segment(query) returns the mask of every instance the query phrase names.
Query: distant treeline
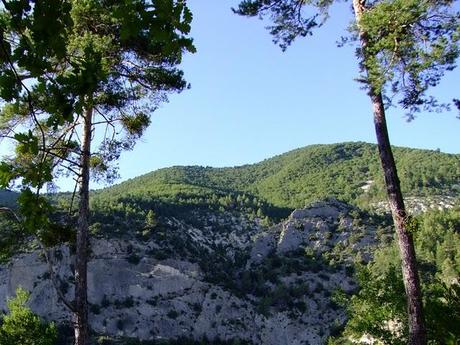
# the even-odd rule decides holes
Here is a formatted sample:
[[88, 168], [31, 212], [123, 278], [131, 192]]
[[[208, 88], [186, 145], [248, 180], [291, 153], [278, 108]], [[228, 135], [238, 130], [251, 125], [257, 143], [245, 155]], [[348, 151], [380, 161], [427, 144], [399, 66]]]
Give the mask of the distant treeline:
[[[96, 221], [102, 223], [123, 221], [127, 219], [143, 221], [148, 211], [153, 210], [157, 215], [193, 218], [189, 212], [199, 210], [207, 210], [236, 211], [271, 222], [278, 221], [287, 216], [292, 209], [302, 207], [313, 201], [334, 197], [365, 208], [371, 202], [385, 199], [382, 175], [377, 158], [376, 145], [364, 143], [344, 143], [329, 145], [315, 145], [295, 150], [255, 164], [232, 168], [216, 168], [193, 166], [162, 169], [96, 192], [92, 199], [92, 207]], [[460, 155], [447, 154], [434, 151], [404, 148], [394, 148], [403, 190], [406, 195], [428, 196], [433, 195], [456, 195], [460, 186]], [[366, 185], [370, 185], [368, 190], [362, 189]]]
[[[194, 166], [166, 168], [138, 177], [108, 188], [93, 192], [91, 203], [93, 228], [96, 232], [109, 227], [139, 229], [143, 227], [148, 213], [153, 212], [158, 216], [173, 216], [193, 222], [197, 211], [233, 211], [261, 219], [268, 224], [284, 218], [295, 208], [300, 208], [313, 201], [333, 197], [366, 208], [371, 202], [384, 200], [383, 180], [377, 157], [377, 147], [373, 144], [358, 142], [326, 145], [315, 145], [291, 151], [256, 164], [230, 168], [217, 168]], [[448, 154], [434, 151], [395, 147], [394, 151], [404, 194], [419, 196], [442, 195], [458, 195], [460, 188], [460, 155]], [[14, 205], [16, 194], [3, 190], [0, 194], [0, 204]], [[70, 196], [64, 193], [54, 197], [59, 208], [64, 209], [69, 206]]]

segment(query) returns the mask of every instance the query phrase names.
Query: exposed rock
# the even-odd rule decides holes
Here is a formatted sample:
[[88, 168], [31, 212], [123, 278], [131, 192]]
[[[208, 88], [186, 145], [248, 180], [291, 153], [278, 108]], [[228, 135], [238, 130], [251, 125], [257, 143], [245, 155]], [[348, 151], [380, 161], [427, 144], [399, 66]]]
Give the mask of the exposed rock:
[[[426, 212], [432, 210], [441, 210], [453, 208], [455, 204], [457, 196], [441, 195], [433, 195], [428, 197], [418, 197], [412, 196], [404, 198], [405, 205], [408, 212], [415, 215]], [[382, 202], [375, 203], [371, 205], [375, 210], [382, 213], [386, 212], [390, 212], [389, 204], [385, 201], [380, 201]]]
[[[167, 220], [168, 229], [147, 241], [93, 239], [91, 243], [91, 257], [88, 268], [88, 297], [90, 304], [90, 324], [96, 333], [148, 339], [186, 337], [230, 340], [236, 338], [252, 341], [255, 344], [278, 345], [323, 344], [329, 333], [331, 325], [344, 323], [345, 313], [331, 301], [331, 293], [338, 288], [351, 292], [355, 287], [346, 266], [358, 252], [365, 258], [376, 243], [374, 225], [358, 226], [350, 213], [354, 209], [338, 201], [331, 200], [300, 210], [295, 210], [286, 221], [269, 229], [262, 228], [257, 223], [227, 214], [209, 215], [209, 226], [199, 229], [175, 219]], [[16, 255], [8, 264], [0, 267], [0, 307], [4, 309], [7, 297], [12, 296], [19, 285], [32, 292], [30, 307], [45, 318], [60, 323], [70, 320], [71, 314], [60, 300], [49, 278], [47, 263], [37, 251]], [[62, 281], [61, 288], [69, 300], [73, 293], [71, 266], [72, 262], [68, 247], [62, 246], [54, 249], [53, 259], [55, 270]], [[215, 231], [214, 223], [224, 226], [226, 230]]]

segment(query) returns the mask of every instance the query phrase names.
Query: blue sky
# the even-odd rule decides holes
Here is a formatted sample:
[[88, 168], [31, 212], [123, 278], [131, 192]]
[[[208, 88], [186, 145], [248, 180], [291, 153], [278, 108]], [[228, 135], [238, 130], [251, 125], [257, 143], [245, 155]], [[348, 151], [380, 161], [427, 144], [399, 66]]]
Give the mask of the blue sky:
[[[143, 139], [132, 152], [125, 153], [120, 161], [120, 172], [123, 180], [160, 168], [176, 165], [232, 166], [256, 162], [292, 149], [312, 144], [351, 141], [375, 142], [370, 102], [365, 93], [353, 79], [358, 73], [353, 47], [338, 48], [335, 43], [346, 31], [350, 18], [349, 4], [342, 4], [333, 9], [330, 20], [311, 37], [298, 40], [284, 53], [273, 43], [262, 22], [255, 18], [244, 18], [233, 15], [229, 7], [237, 5], [237, 1], [216, 1], [190, 0], [189, 5], [194, 14], [192, 34], [198, 51], [184, 59], [182, 67], [192, 88], [178, 95], [171, 95], [169, 104], [164, 104], [153, 116], [151, 125]], [[415, 121], [407, 124], [401, 110], [391, 108], [387, 114], [391, 139], [394, 145], [433, 149], [454, 153], [460, 153], [459, 129], [460, 121], [454, 112], [439, 114], [420, 114]], [[454, 70], [434, 92], [440, 99], [449, 101], [458, 94], [459, 70]]]
[[[182, 67], [192, 87], [180, 94], [170, 96], [170, 101], [153, 114], [151, 125], [133, 151], [124, 153], [119, 161], [121, 181], [161, 168], [177, 165], [232, 166], [253, 163], [290, 150], [312, 144], [351, 141], [375, 142], [370, 102], [365, 93], [353, 79], [357, 74], [357, 64], [352, 47], [337, 48], [336, 42], [346, 31], [351, 15], [349, 4], [342, 4], [333, 8], [330, 20], [311, 37], [297, 40], [284, 54], [272, 41], [262, 22], [255, 18], [245, 18], [234, 15], [229, 8], [238, 4], [237, 0], [189, 0], [188, 4], [194, 15], [191, 35], [195, 41], [198, 53], [185, 56]], [[454, 112], [442, 114], [420, 114], [415, 121], [408, 123], [399, 109], [390, 109], [387, 115], [391, 140], [394, 145], [441, 150], [445, 152], [460, 153], [459, 129], [460, 121]], [[434, 92], [442, 100], [449, 101], [454, 97], [460, 98], [459, 90], [460, 70], [456, 70], [444, 78], [443, 82]], [[62, 191], [70, 189], [70, 184], [61, 182]]]

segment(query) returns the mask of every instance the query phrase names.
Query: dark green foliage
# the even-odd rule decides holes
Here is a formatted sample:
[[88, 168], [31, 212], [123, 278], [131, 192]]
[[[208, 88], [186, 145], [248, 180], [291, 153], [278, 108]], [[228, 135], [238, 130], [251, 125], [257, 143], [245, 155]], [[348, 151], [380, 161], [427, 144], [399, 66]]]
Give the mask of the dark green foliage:
[[[460, 287], [459, 283], [460, 271], [460, 220], [458, 209], [430, 212], [417, 218], [418, 227], [414, 231], [417, 254], [419, 259], [429, 342], [431, 344], [456, 344], [460, 339], [460, 330], [458, 326], [460, 322]], [[359, 268], [357, 275], [360, 287], [360, 291], [349, 299], [344, 295], [336, 295], [337, 302], [345, 302], [348, 308], [350, 318], [345, 328], [345, 334], [358, 337], [365, 333], [370, 335], [386, 344], [407, 344], [407, 323], [406, 306], [398, 251], [394, 244], [389, 245], [376, 251], [374, 261], [368, 265]], [[391, 331], [388, 327], [390, 321], [395, 329]]]
[[24, 233], [18, 223], [16, 218], [9, 212], [0, 212], [0, 262], [6, 261], [15, 253], [20, 249], [22, 243], [25, 238]]
[[427, 325], [430, 338], [433, 339], [432, 344], [458, 344], [460, 341], [460, 331], [458, 326], [460, 322], [460, 286], [458, 283], [448, 286], [438, 281], [436, 281], [427, 286], [425, 291], [426, 297], [426, 302], [425, 306], [426, 312], [429, 318]]
[[29, 297], [29, 293], [19, 287], [16, 291], [16, 297], [7, 301], [9, 312], [9, 314], [3, 316], [2, 323], [0, 329], [0, 345], [52, 345], [56, 343], [57, 335], [56, 327], [52, 324], [46, 324], [26, 306], [27, 301]]
[[[27, 235], [37, 235], [45, 245], [56, 245], [67, 236], [60, 236], [51, 218], [53, 211], [49, 198], [43, 196], [43, 190], [52, 185], [55, 178], [61, 175], [72, 176], [79, 193], [75, 269], [75, 301], [73, 310], [75, 321], [75, 344], [87, 344], [87, 278], [89, 216], [89, 193], [90, 177], [110, 181], [118, 177], [115, 164], [122, 151], [131, 149], [150, 123], [150, 116], [171, 92], [180, 92], [188, 87], [179, 68], [184, 53], [196, 51], [189, 36], [192, 14], [183, 0], [152, 1], [146, 0], [116, 1], [76, 0], [22, 1], [3, 1], [0, 10], [0, 140], [8, 140], [15, 148], [14, 155], [0, 161], [0, 188], [19, 186], [21, 193], [18, 199], [20, 217], [16, 218]], [[69, 216], [66, 232], [72, 234], [73, 219]], [[67, 212], [72, 216], [73, 199]]]
[[134, 253], [132, 253], [127, 257], [127, 261], [132, 264], [136, 265], [140, 262], [141, 258]]
[[170, 310], [167, 314], [167, 316], [171, 319], [176, 319], [179, 315], [179, 313], [175, 310]]
[[91, 304], [89, 308], [89, 310], [92, 314], [99, 315], [101, 311], [100, 308], [100, 306], [96, 304]]
[[[128, 221], [131, 229], [137, 229], [140, 233], [147, 228], [151, 228], [149, 217], [150, 210], [155, 213], [157, 219], [162, 216], [179, 217], [192, 223], [197, 220], [193, 211], [226, 211], [243, 213], [253, 217], [268, 217], [271, 222], [276, 222], [287, 216], [292, 209], [303, 207], [310, 202], [332, 196], [352, 203], [366, 206], [371, 202], [384, 200], [385, 196], [375, 145], [362, 143], [347, 143], [331, 145], [316, 145], [292, 151], [256, 164], [232, 168], [179, 167], [159, 170], [94, 193], [91, 206], [94, 213], [94, 221], [99, 222], [107, 232], [109, 225], [120, 232]], [[402, 148], [394, 148], [402, 185], [406, 194], [421, 196], [456, 194], [455, 185], [459, 183], [460, 169], [460, 156], [431, 151]], [[368, 192], [363, 191], [361, 187], [371, 180], [373, 184]]]
[[333, 0], [314, 1], [314, 4], [320, 8], [318, 12], [306, 17], [302, 16], [303, 12], [302, 5], [309, 4], [313, 1], [289, 0], [243, 0], [236, 9], [232, 10], [239, 15], [254, 16], [269, 16], [273, 23], [268, 29], [274, 38], [274, 42], [279, 45], [284, 50], [298, 37], [304, 37], [312, 34], [312, 30], [316, 27], [321, 26], [327, 18], [327, 12], [328, 8], [333, 2]]
[[[345, 335], [359, 337], [364, 334], [368, 334], [388, 345], [398, 344], [402, 345], [407, 344], [407, 327], [406, 302], [404, 296], [404, 288], [399, 267], [389, 266], [387, 272], [377, 272], [371, 267], [362, 268], [359, 272], [358, 279], [360, 286], [360, 292], [354, 296], [346, 303], [349, 309], [350, 317], [345, 329]], [[458, 327], [460, 320], [460, 286], [457, 282], [449, 286], [437, 279], [423, 280], [424, 302], [429, 342], [431, 344], [456, 344], [460, 339], [460, 334]]]
[[456, 66], [455, 62], [459, 55], [460, 27], [460, 15], [449, 1], [392, 0], [394, 1], [378, 1], [367, 7], [360, 21], [361, 30], [366, 32], [368, 40], [366, 47], [361, 50], [369, 84], [373, 86], [376, 91], [391, 97], [395, 94], [399, 96], [399, 103], [407, 112], [409, 119], [413, 118], [414, 114], [423, 110], [444, 110], [444, 105], [440, 104], [431, 96], [426, 94], [428, 89], [435, 86], [439, 83], [445, 72], [453, 70]]
[[115, 308], [119, 309], [128, 308], [132, 308], [134, 305], [134, 300], [132, 296], [128, 297], [123, 300], [115, 300], [114, 303]]
[[[180, 92], [188, 87], [177, 65], [181, 63], [183, 53], [196, 51], [189, 35], [192, 15], [183, 1], [147, 1], [143, 0], [102, 2], [93, 0], [81, 1], [54, 1], [36, 3], [27, 1], [5, 1], [0, 11], [0, 97], [2, 101], [0, 112], [0, 139], [14, 145], [14, 154], [0, 162], [0, 188], [16, 187], [21, 193], [18, 202], [22, 229], [29, 234], [44, 231], [51, 226], [50, 214], [53, 210], [42, 195], [44, 189], [50, 186], [57, 175], [73, 175], [76, 181], [81, 177], [81, 157], [91, 155], [89, 166], [94, 178], [105, 178], [109, 181], [117, 176], [114, 165], [122, 150], [130, 150], [150, 122], [150, 115], [171, 92]], [[101, 136], [92, 139], [91, 152], [86, 152], [88, 148], [79, 147], [84, 117], [92, 131], [101, 129]]]
[[17, 203], [18, 193], [13, 192], [8, 190], [4, 190], [0, 189], [0, 207], [16, 208], [17, 207]]
[[57, 325], [58, 332], [58, 336], [57, 340], [56, 345], [68, 345], [73, 343], [74, 339], [74, 330], [71, 324], [69, 323], [61, 323]]
[[437, 277], [446, 283], [450, 283], [452, 280], [459, 279], [460, 275], [460, 213], [457, 206], [456, 210], [429, 212], [419, 219], [419, 225], [416, 234], [416, 249], [420, 256], [426, 264], [432, 264], [435, 268]]
[[123, 320], [120, 319], [116, 321], [118, 322], [116, 323], [117, 327], [118, 330], [122, 331], [124, 327], [123, 328], [124, 324], [123, 326]]
[[[377, 339], [385, 341], [386, 344], [402, 345], [407, 343], [407, 320], [405, 307], [406, 305], [405, 292], [399, 268], [390, 265], [385, 273], [375, 273], [369, 268], [362, 268], [357, 275], [360, 288], [359, 293], [351, 298], [349, 306], [351, 317], [347, 324], [347, 331], [351, 334], [361, 335], [366, 333], [371, 335]], [[389, 330], [387, 322], [395, 322], [396, 331]]]

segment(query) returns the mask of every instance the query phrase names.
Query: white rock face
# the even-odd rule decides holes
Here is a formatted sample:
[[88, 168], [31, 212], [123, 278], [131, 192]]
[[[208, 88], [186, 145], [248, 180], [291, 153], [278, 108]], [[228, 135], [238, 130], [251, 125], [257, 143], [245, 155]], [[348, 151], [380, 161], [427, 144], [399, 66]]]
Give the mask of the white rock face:
[[[451, 209], [455, 204], [457, 196], [441, 195], [433, 195], [428, 197], [405, 197], [404, 199], [405, 205], [409, 213], [415, 215], [430, 211], [431, 210], [440, 210]], [[386, 212], [390, 212], [390, 208], [388, 202], [382, 201], [372, 205], [373, 208], [382, 213]]]
[[[120, 335], [145, 339], [188, 337], [229, 340], [235, 338], [250, 340], [255, 344], [276, 345], [324, 344], [332, 324], [344, 322], [345, 316], [342, 310], [331, 305], [330, 294], [336, 288], [352, 291], [356, 287], [344, 269], [327, 268], [310, 270], [308, 264], [296, 269], [289, 267], [303, 260], [303, 252], [309, 250], [321, 255], [340, 243], [348, 243], [354, 230], [350, 217], [346, 216], [351, 207], [338, 202], [313, 204], [310, 208], [294, 211], [286, 222], [266, 230], [235, 218], [228, 232], [214, 233], [212, 228], [198, 229], [172, 219], [169, 224], [176, 228], [181, 240], [196, 251], [197, 257], [175, 257], [159, 260], [153, 255], [165, 244], [149, 241], [92, 239], [91, 256], [88, 267], [88, 297], [90, 305], [90, 323], [93, 330], [100, 334]], [[0, 267], [0, 308], [6, 310], [6, 300], [19, 285], [32, 292], [30, 307], [45, 318], [59, 323], [69, 321], [71, 315], [59, 298], [49, 278], [48, 265], [38, 251], [17, 255], [7, 264]], [[251, 287], [244, 291], [244, 272], [262, 272], [270, 257], [281, 261], [288, 271], [272, 282], [268, 280], [263, 283], [270, 288], [270, 295], [256, 296]], [[213, 277], [200, 268], [200, 256], [207, 253], [216, 261], [226, 259], [231, 266], [235, 257], [247, 255], [246, 261], [237, 269], [228, 266], [228, 272], [234, 270], [233, 281], [211, 283]], [[72, 259], [66, 246], [54, 249], [52, 260], [54, 269], [62, 280], [60, 287], [70, 301], [73, 296], [72, 275], [71, 271]], [[375, 244], [371, 227], [367, 232], [361, 229], [362, 236], [356, 240], [356, 251], [363, 250]], [[295, 298], [296, 308], [283, 305], [285, 297], [280, 297], [285, 289], [304, 289]], [[270, 297], [266, 312], [261, 311], [263, 302]], [[230, 286], [241, 287], [238, 291]]]

